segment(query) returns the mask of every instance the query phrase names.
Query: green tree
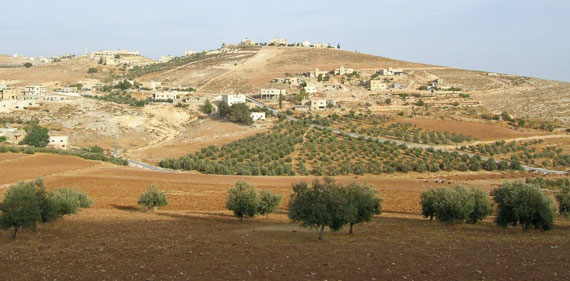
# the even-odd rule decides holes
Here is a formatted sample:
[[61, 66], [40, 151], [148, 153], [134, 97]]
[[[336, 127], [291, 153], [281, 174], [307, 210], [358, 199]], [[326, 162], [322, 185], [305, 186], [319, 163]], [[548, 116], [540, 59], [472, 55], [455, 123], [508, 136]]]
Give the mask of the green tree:
[[481, 221], [485, 218], [492, 214], [493, 208], [492, 202], [489, 198], [488, 194], [478, 189], [471, 188], [471, 197], [473, 201], [474, 205], [473, 209], [470, 213], [467, 222], [473, 224]]
[[25, 66], [23, 67], [29, 68], [33, 66], [33, 64], [29, 62], [27, 62], [23, 64]]
[[416, 103], [417, 106], [424, 106], [425, 104], [423, 100], [419, 99]]
[[258, 213], [260, 205], [259, 198], [254, 186], [250, 185], [243, 181], [238, 181], [235, 186], [228, 191], [228, 198], [226, 204], [226, 209], [233, 211], [234, 215], [242, 220], [245, 216], [245, 218], [252, 218]]
[[261, 215], [269, 215], [269, 213], [274, 213], [279, 205], [282, 199], [282, 195], [275, 195], [273, 194], [269, 191], [261, 190], [259, 193], [259, 204], [258, 213]]
[[325, 227], [329, 227], [333, 231], [339, 230], [348, 223], [348, 218], [353, 215], [354, 209], [348, 207], [348, 202], [346, 194], [346, 190], [335, 184], [333, 180], [326, 177], [323, 184], [319, 180], [315, 180], [310, 187], [304, 182], [297, 183], [292, 186], [293, 191], [289, 203], [289, 218], [295, 222], [300, 222], [302, 226], [311, 228], [320, 229], [318, 239], [322, 240]]
[[15, 228], [12, 237], [15, 240], [17, 232], [22, 228], [35, 230], [37, 223], [51, 220], [54, 216], [50, 211], [47, 198], [47, 194], [45, 191], [42, 179], [30, 182], [21, 182], [10, 186], [4, 195], [3, 201], [0, 205], [0, 228], [4, 229]]
[[250, 114], [250, 111], [246, 104], [242, 103], [237, 103], [239, 104], [234, 104], [230, 107], [229, 120], [233, 122], [241, 123], [246, 125], [250, 125], [253, 124], [253, 120]]
[[427, 218], [428, 216], [432, 221], [434, 217], [438, 220], [447, 223], [460, 223], [464, 222], [471, 223], [476, 223], [482, 220], [491, 214], [492, 210], [492, 203], [485, 192], [473, 188], [469, 189], [463, 186], [459, 185], [450, 189], [444, 188], [429, 189], [420, 195], [422, 210], [422, 215]]
[[376, 195], [375, 191], [367, 185], [361, 185], [356, 183], [352, 183], [347, 188], [348, 204], [350, 208], [353, 208], [352, 216], [348, 220], [349, 225], [350, 227], [349, 234], [353, 235], [353, 225], [371, 221], [373, 216], [381, 214], [382, 208], [382, 199]]
[[21, 144], [30, 145], [36, 147], [45, 147], [48, 143], [49, 145], [49, 140], [48, 129], [35, 124], [32, 125], [24, 128], [27, 133], [26, 137], [19, 143]]
[[283, 102], [283, 98], [281, 92], [279, 95], [279, 109], [282, 109]]
[[498, 213], [496, 218], [496, 222], [499, 226], [506, 227], [510, 225], [516, 227], [519, 223], [525, 231], [529, 229], [531, 225], [538, 229], [545, 231], [552, 229], [554, 222], [556, 207], [552, 199], [543, 195], [535, 184], [528, 184], [521, 182], [505, 182], [502, 186], [491, 191], [491, 195], [494, 196], [493, 200], [498, 206]]
[[143, 194], [139, 197], [138, 203], [141, 207], [152, 211], [156, 208], [160, 208], [168, 204], [167, 200], [167, 196], [165, 192], [158, 189], [155, 185], [151, 184]]
[[429, 217], [430, 220], [434, 220], [433, 219], [435, 215], [435, 204], [437, 196], [437, 192], [436, 189], [429, 188], [428, 190], [421, 193], [420, 198], [420, 202], [422, 209], [422, 215], [427, 218]]
[[206, 99], [206, 102], [205, 100], [203, 108], [205, 113], [207, 114], [211, 114], [213, 111], [213, 106], [211, 102], [208, 100], [210, 99]]
[[556, 196], [556, 198], [559, 204], [559, 213], [566, 217], [570, 217], [570, 187], [566, 186], [564, 186]]
[[230, 111], [230, 107], [227, 102], [223, 101], [218, 105], [218, 115], [221, 117], [225, 117], [229, 115]]
[[97, 68], [93, 67], [90, 68], [89, 67], [87, 73], [91, 74], [96, 73], [97, 73]]

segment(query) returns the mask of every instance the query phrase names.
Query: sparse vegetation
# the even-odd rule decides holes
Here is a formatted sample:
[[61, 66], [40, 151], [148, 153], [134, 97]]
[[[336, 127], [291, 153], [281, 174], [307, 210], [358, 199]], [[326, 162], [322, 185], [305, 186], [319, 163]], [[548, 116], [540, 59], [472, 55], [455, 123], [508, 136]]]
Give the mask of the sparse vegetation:
[[158, 189], [155, 185], [151, 184], [147, 189], [140, 197], [138, 201], [138, 205], [142, 207], [143, 209], [152, 211], [156, 208], [160, 208], [166, 206], [168, 203], [167, 196], [165, 192]]

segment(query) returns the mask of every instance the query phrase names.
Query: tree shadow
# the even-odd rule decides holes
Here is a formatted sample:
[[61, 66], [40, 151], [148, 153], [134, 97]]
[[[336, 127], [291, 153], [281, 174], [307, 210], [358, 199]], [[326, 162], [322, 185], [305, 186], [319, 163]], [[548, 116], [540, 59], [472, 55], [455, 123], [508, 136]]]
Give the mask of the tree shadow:
[[121, 205], [112, 204], [111, 206], [116, 209], [123, 211], [134, 212], [142, 212], [140, 208], [135, 206], [131, 206]]

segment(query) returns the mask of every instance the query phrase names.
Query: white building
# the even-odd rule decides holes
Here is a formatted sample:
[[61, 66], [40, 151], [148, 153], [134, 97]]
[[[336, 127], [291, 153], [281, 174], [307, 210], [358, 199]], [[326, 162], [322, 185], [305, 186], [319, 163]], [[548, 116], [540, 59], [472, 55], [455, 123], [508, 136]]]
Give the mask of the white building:
[[161, 82], [157, 81], [154, 81], [150, 80], [152, 81], [146, 81], [140, 82], [140, 86], [143, 88], [147, 88], [153, 90], [161, 87]]
[[264, 120], [266, 119], [265, 112], [251, 112], [250, 114], [251, 118], [255, 121], [260, 120]]
[[49, 140], [49, 144], [46, 146], [49, 148], [63, 149], [66, 150], [69, 148], [69, 137], [67, 136], [55, 136], [52, 131], [52, 135], [50, 135]]
[[317, 92], [317, 89], [315, 84], [307, 84], [304, 88], [306, 93], [313, 94]]
[[172, 60], [173, 58], [174, 60], [174, 57], [169, 55], [165, 56], [161, 56], [159, 61], [162, 63], [166, 63]]
[[316, 43], [312, 46], [315, 48], [328, 48], [329, 46], [329, 44], [321, 43]]
[[308, 41], [302, 41], [299, 45], [299, 46], [304, 47], [310, 47], [311, 45], [312, 44]]
[[184, 52], [184, 56], [190, 56], [197, 53], [196, 51], [191, 50], [187, 50]]
[[272, 44], [276, 46], [285, 45], [287, 45], [287, 39], [279, 38], [274, 38], [268, 43], [271, 44]]
[[226, 102], [229, 106], [239, 103], [246, 103], [246, 97], [244, 94], [238, 93], [239, 94], [227, 95], [222, 95], [222, 101]]
[[254, 46], [255, 44], [255, 42], [253, 40], [247, 38], [243, 39], [240, 43], [240, 45], [245, 46]]
[[44, 96], [46, 95], [46, 88], [42, 86], [38, 85], [34, 85], [36, 86], [26, 86], [23, 93], [22, 99], [25, 100], [36, 100], [40, 99]]
[[342, 65], [337, 69], [335, 69], [334, 74], [337, 75], [341, 75], [350, 74], [354, 72], [354, 69], [350, 68], [344, 68], [344, 66]]
[[403, 75], [403, 70], [401, 69], [394, 69], [391, 67], [387, 68], [389, 69], [381, 69], [377, 72], [381, 75], [386, 76], [391, 76], [395, 75], [399, 76]]
[[284, 98], [286, 94], [286, 90], [284, 89], [277, 89], [273, 88], [275, 89], [261, 89], [261, 96], [260, 96], [262, 100], [275, 100], [279, 99], [279, 97], [281, 94]]
[[375, 79], [370, 81], [370, 90], [373, 91], [382, 90], [387, 89], [387, 84], [383, 82], [384, 81], [377, 79]]
[[176, 92], [157, 92], [152, 94], [152, 97], [154, 101], [167, 101], [171, 100], [175, 103], [178, 99], [178, 93]]
[[327, 101], [323, 99], [312, 99], [314, 100], [310, 100], [310, 107], [311, 111], [315, 111], [320, 110], [322, 111], [327, 109]]
[[309, 76], [312, 77], [318, 77], [320, 75], [324, 76], [328, 74], [330, 72], [326, 71], [321, 71], [317, 68], [316, 67], [314, 72], [309, 72]]

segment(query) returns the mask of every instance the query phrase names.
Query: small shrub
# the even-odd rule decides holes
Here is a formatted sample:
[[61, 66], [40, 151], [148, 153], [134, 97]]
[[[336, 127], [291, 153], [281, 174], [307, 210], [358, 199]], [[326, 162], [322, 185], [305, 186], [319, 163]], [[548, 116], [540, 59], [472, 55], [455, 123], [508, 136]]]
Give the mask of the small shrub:
[[54, 209], [56, 217], [60, 217], [66, 215], [72, 214], [76, 214], [80, 208], [88, 208], [92, 206], [92, 201], [86, 193], [82, 192], [69, 188], [59, 188], [61, 189], [56, 189], [49, 194], [48, 199], [52, 205]]
[[228, 191], [228, 198], [226, 204], [226, 209], [233, 211], [234, 215], [242, 220], [245, 216], [245, 218], [249, 218], [253, 217], [258, 213], [259, 209], [259, 197], [254, 187], [250, 185], [243, 181], [238, 181], [235, 186]]
[[525, 232], [531, 226], [544, 231], [552, 230], [556, 207], [552, 199], [543, 195], [537, 186], [520, 182], [505, 182], [502, 186], [496, 189], [492, 190], [491, 195], [495, 197], [493, 199], [498, 205], [498, 213], [496, 218], [496, 222], [499, 226], [506, 227], [510, 225], [516, 227], [519, 223]]
[[152, 211], [156, 208], [160, 208], [168, 204], [167, 200], [167, 196], [164, 192], [159, 190], [156, 186], [151, 184], [145, 192], [139, 197], [138, 203], [141, 207]]
[[263, 190], [259, 192], [259, 202], [258, 213], [261, 215], [269, 215], [269, 213], [274, 213], [279, 205], [282, 199], [282, 195], [273, 195], [271, 192]]

